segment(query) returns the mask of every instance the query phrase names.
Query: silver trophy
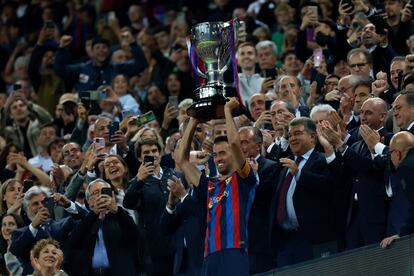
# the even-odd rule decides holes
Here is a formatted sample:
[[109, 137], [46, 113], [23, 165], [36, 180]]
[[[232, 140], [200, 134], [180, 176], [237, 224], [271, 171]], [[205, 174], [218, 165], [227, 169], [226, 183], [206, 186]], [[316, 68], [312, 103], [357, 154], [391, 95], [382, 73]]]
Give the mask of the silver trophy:
[[195, 64], [195, 73], [200, 77], [206, 79], [206, 83], [197, 88], [194, 92], [194, 102], [187, 110], [187, 114], [193, 117], [205, 119], [215, 119], [224, 117], [224, 106], [226, 102], [226, 85], [223, 80], [223, 74], [227, 69], [231, 60], [230, 51], [231, 44], [230, 39], [230, 31], [233, 26], [228, 22], [206, 22], [195, 25], [191, 30], [192, 36], [192, 43], [188, 38], [187, 41], [188, 50], [192, 45], [198, 56], [205, 64], [205, 74]]

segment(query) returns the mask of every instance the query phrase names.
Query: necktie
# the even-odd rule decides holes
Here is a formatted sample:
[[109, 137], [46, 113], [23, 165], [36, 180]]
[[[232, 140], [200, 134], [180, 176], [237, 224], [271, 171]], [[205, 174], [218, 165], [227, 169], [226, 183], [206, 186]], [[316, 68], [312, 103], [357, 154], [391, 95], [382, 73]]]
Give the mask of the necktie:
[[[278, 199], [277, 220], [279, 225], [282, 225], [285, 219], [287, 214], [286, 209], [286, 201], [287, 193], [289, 189], [293, 176], [289, 171], [281, 185], [280, 191]], [[301, 161], [303, 158], [302, 156], [298, 156], [296, 160], [296, 164], [298, 165]]]

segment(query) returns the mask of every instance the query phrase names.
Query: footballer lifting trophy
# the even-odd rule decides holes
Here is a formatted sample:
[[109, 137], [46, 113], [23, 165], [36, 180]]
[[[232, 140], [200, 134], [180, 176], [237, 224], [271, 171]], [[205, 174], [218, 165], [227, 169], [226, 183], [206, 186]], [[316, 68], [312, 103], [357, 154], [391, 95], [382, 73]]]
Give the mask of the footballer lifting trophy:
[[212, 119], [224, 118], [224, 106], [226, 102], [226, 93], [229, 89], [223, 80], [223, 75], [231, 62], [235, 74], [236, 91], [238, 87], [237, 63], [235, 56], [235, 21], [232, 20], [228, 22], [208, 22], [197, 24], [192, 28], [190, 37], [186, 39], [189, 52], [190, 61], [194, 72], [194, 77], [198, 88], [194, 91], [194, 102], [187, 110], [188, 115], [194, 117], [207, 120]]

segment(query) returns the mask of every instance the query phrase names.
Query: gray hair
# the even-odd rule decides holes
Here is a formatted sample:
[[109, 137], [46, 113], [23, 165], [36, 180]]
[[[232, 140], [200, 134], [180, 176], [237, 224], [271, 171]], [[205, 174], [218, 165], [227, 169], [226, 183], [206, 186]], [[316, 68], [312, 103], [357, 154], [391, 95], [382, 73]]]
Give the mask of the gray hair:
[[262, 41], [258, 42], [256, 46], [256, 50], [258, 51], [265, 48], [269, 48], [270, 47], [272, 51], [272, 52], [276, 57], [278, 54], [278, 50], [276, 45], [273, 41], [267, 40]]
[[85, 192], [86, 200], [90, 201], [89, 200], [91, 195], [90, 190], [92, 187], [94, 185], [98, 183], [102, 183], [105, 187], [110, 188], [111, 188], [111, 185], [107, 182], [104, 180], [100, 178], [98, 178], [88, 184], [87, 188]]
[[49, 197], [51, 196], [51, 192], [49, 188], [42, 186], [32, 186], [25, 194], [23, 200], [23, 206], [26, 211], [29, 204], [29, 202], [33, 197], [38, 195], [41, 194], [46, 195], [44, 196]]
[[314, 115], [314, 114], [318, 112], [325, 112], [327, 113], [331, 111], [335, 111], [335, 110], [331, 105], [327, 104], [319, 104], [321, 105], [317, 105], [312, 108], [309, 116], [312, 120]]

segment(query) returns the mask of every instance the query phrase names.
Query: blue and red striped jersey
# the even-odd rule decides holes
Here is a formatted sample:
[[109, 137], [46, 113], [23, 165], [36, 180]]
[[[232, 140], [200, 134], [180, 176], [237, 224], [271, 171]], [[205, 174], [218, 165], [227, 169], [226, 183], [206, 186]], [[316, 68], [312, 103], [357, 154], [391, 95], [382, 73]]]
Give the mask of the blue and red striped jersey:
[[221, 180], [217, 179], [210, 179], [204, 175], [201, 176], [198, 191], [201, 192], [201, 196], [207, 207], [207, 227], [206, 231], [204, 256], [224, 249], [239, 248], [247, 248], [248, 236], [247, 230], [249, 213], [253, 202], [255, 191], [258, 181], [248, 162], [247, 161], [241, 172], [234, 172], [230, 177]]

